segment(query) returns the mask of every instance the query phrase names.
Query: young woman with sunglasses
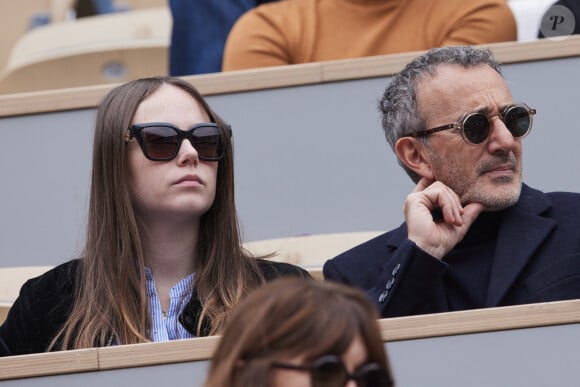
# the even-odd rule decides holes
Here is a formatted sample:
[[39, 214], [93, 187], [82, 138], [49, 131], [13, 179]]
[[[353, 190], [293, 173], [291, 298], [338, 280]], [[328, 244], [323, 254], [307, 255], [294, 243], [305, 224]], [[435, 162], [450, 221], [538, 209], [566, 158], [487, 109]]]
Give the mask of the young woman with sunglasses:
[[283, 275], [309, 276], [304, 270], [292, 265], [253, 258], [241, 246], [234, 200], [233, 153], [230, 128], [207, 104], [195, 88], [178, 78], [148, 78], [130, 82], [113, 89], [103, 100], [98, 110], [94, 139], [92, 176], [86, 242], [83, 258], [68, 262], [25, 284], [0, 330], [0, 356], [57, 350], [169, 340], [214, 334], [220, 331], [230, 311], [246, 294], [266, 281]]
[[213, 357], [205, 387], [346, 387], [385, 387], [394, 385], [383, 343], [376, 321], [378, 315], [374, 306], [363, 292], [354, 288], [336, 283], [294, 278], [283, 278], [271, 282], [252, 293], [234, 310]]

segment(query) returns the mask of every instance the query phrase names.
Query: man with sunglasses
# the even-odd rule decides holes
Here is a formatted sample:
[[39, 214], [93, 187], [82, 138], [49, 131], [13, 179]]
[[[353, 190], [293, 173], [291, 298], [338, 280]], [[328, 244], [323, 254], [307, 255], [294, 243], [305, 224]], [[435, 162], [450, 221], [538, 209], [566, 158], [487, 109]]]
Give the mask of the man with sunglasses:
[[405, 223], [397, 228], [329, 260], [324, 266], [325, 278], [350, 284], [364, 289], [376, 303], [383, 317], [388, 317], [580, 298], [580, 195], [573, 193], [543, 193], [522, 183], [522, 140], [530, 131], [535, 110], [523, 103], [513, 101], [510, 91], [491, 52], [473, 47], [447, 47], [431, 50], [408, 64], [386, 89], [380, 104], [385, 134], [401, 165], [417, 185], [404, 202]]

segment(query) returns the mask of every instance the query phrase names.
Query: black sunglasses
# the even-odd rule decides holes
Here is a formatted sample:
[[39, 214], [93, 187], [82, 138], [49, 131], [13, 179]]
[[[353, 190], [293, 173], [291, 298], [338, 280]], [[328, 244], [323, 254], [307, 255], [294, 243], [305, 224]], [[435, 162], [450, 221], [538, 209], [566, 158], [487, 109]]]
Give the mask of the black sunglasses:
[[279, 368], [309, 372], [311, 380], [312, 387], [344, 387], [349, 380], [356, 380], [358, 387], [388, 387], [393, 385], [392, 381], [389, 377], [385, 369], [378, 364], [373, 362], [365, 364], [358, 368], [353, 375], [348, 372], [339, 357], [332, 355], [326, 355], [319, 358], [309, 365], [299, 365], [277, 362], [272, 363], [272, 368]]
[[405, 137], [416, 137], [429, 135], [438, 132], [450, 129], [456, 129], [460, 131], [464, 139], [469, 143], [475, 145], [480, 144], [486, 140], [489, 136], [491, 131], [491, 118], [497, 116], [503, 122], [514, 138], [522, 138], [528, 134], [532, 126], [533, 116], [537, 111], [522, 103], [523, 104], [515, 104], [506, 106], [502, 111], [497, 114], [487, 115], [481, 112], [470, 112], [465, 114], [459, 121], [446, 125], [426, 130], [421, 131], [411, 134]]
[[[129, 139], [136, 138], [146, 158], [155, 161], [165, 161], [174, 159], [177, 155], [184, 139], [188, 139], [197, 152], [200, 160], [207, 161], [216, 161], [221, 159], [224, 155], [223, 134], [223, 129], [218, 125], [214, 123], [200, 123], [193, 126], [187, 131], [181, 130], [169, 123], [152, 122], [154, 123], [133, 124], [129, 129]], [[228, 126], [228, 135], [231, 136], [231, 130]]]

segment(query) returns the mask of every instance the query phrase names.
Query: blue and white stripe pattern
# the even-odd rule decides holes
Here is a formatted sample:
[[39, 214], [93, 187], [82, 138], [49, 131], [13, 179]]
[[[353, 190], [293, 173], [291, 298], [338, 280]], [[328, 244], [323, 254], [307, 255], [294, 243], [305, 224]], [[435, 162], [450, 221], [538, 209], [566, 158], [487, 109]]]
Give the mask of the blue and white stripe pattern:
[[165, 316], [164, 316], [156, 289], [154, 279], [150, 269], [145, 267], [146, 278], [147, 294], [151, 316], [152, 330], [150, 339], [155, 342], [174, 340], [179, 339], [191, 338], [195, 336], [190, 333], [179, 323], [178, 318], [191, 296], [193, 287], [194, 277], [194, 273], [185, 278], [170, 289], [170, 304]]

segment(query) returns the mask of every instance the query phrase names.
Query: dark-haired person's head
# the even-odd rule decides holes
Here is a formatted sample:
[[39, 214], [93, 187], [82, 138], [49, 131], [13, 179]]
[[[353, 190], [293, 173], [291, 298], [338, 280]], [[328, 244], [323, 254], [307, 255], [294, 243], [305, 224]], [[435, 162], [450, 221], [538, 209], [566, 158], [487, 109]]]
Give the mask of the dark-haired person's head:
[[355, 386], [361, 387], [382, 386], [392, 386], [392, 378], [384, 346], [376, 320], [378, 316], [375, 308], [362, 291], [344, 285], [307, 279], [278, 279], [251, 293], [233, 312], [212, 360], [206, 387], [226, 387], [239, 386], [274, 387], [295, 386], [332, 387]]
[[[509, 88], [491, 51], [469, 46], [453, 46], [433, 49], [416, 58], [395, 76], [384, 92], [379, 106], [382, 116], [382, 125], [388, 142], [396, 154], [399, 162], [415, 183], [423, 178], [427, 182], [440, 181], [454, 191], [463, 203], [477, 202], [483, 204], [486, 209], [494, 211], [509, 207], [516, 203], [519, 197], [522, 184], [522, 140], [530, 131], [535, 110], [520, 102], [514, 102]], [[501, 171], [489, 173], [501, 167]]]

